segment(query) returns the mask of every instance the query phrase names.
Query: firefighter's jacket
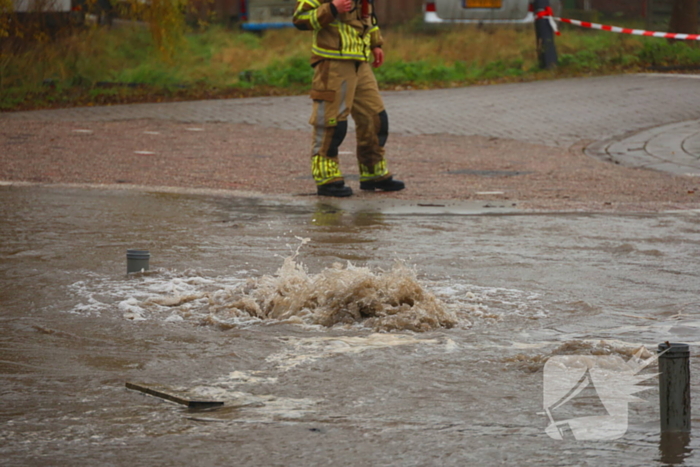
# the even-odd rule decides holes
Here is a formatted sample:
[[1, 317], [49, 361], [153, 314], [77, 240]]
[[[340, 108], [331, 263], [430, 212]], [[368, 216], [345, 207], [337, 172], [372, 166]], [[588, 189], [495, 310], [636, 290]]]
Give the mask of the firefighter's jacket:
[[373, 12], [372, 0], [367, 0], [369, 4], [369, 16], [363, 17], [362, 13], [362, 0], [354, 0], [355, 7], [349, 12], [340, 14], [330, 0], [298, 0], [293, 19], [294, 25], [301, 30], [313, 30], [313, 41], [311, 63], [314, 64], [325, 59], [368, 61], [373, 60], [372, 49], [382, 46], [383, 40]]

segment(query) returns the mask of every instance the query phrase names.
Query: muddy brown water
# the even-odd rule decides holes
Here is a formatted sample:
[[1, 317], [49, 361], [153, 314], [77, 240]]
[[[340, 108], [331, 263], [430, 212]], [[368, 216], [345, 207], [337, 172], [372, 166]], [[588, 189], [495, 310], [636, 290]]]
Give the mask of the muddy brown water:
[[[700, 342], [698, 261], [700, 257], [700, 214], [694, 211], [653, 214], [537, 214], [462, 205], [421, 207], [404, 204], [341, 204], [308, 198], [277, 200], [199, 194], [65, 188], [0, 186], [0, 365], [3, 403], [0, 409], [0, 455], [3, 465], [480, 465], [698, 465], [696, 435], [674, 443], [660, 441], [657, 379], [652, 377], [629, 408], [629, 427], [624, 437], [608, 441], [553, 440], [544, 432], [549, 422], [543, 412], [543, 365], [550, 356], [565, 354], [618, 355], [628, 359], [641, 347], [653, 354], [657, 344], [668, 340], [691, 344], [692, 353]], [[157, 386], [192, 398], [224, 401], [223, 408], [192, 409], [124, 388], [127, 381]], [[125, 254], [128, 248], [149, 249], [151, 271], [127, 276]], [[697, 387], [700, 365], [691, 359], [692, 384]], [[591, 408], [585, 400], [574, 407], [581, 415]]]

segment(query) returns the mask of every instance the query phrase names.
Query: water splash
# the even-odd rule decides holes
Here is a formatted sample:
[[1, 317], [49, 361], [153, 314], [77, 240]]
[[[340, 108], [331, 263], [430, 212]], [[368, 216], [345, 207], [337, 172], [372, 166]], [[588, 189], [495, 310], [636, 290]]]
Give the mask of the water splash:
[[69, 289], [82, 300], [71, 312], [83, 314], [97, 314], [117, 311], [126, 319], [134, 321], [157, 319], [168, 322], [184, 321], [216, 326], [225, 329], [264, 323], [288, 323], [329, 327], [338, 326], [360, 326], [377, 331], [405, 330], [419, 332], [442, 328], [463, 327], [471, 325], [460, 303], [447, 303], [428, 290], [417, 280], [417, 270], [397, 260], [389, 271], [373, 270], [348, 263], [344, 265], [337, 263], [317, 274], [310, 274], [305, 265], [296, 259], [301, 248], [309, 239], [299, 239], [301, 242], [291, 256], [284, 258], [281, 266], [274, 274], [242, 279], [241, 275], [248, 275], [248, 271], [239, 271], [237, 277], [228, 276], [212, 278], [202, 277], [203, 271], [189, 270], [181, 272], [159, 269], [117, 280], [87, 274], [87, 279], [73, 284]]
[[275, 274], [250, 279], [242, 286], [213, 293], [209, 296], [211, 313], [202, 321], [224, 327], [232, 318], [253, 317], [262, 320], [274, 320], [328, 326], [359, 323], [378, 331], [407, 330], [421, 332], [439, 328], [451, 328], [458, 323], [457, 316], [430, 292], [426, 291], [416, 278], [416, 271], [400, 261], [396, 262], [390, 270], [385, 272], [375, 272], [365, 267], [357, 267], [348, 262], [345, 266], [337, 263], [317, 274], [309, 274], [305, 266], [296, 261], [296, 254], [285, 259], [283, 264]]

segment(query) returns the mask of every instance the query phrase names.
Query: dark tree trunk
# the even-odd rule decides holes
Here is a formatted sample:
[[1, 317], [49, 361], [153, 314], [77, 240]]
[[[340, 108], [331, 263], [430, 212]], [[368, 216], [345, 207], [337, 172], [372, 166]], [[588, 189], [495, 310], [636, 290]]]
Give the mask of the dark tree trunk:
[[670, 32], [693, 34], [697, 34], [698, 30], [698, 0], [673, 0], [673, 6], [669, 28]]

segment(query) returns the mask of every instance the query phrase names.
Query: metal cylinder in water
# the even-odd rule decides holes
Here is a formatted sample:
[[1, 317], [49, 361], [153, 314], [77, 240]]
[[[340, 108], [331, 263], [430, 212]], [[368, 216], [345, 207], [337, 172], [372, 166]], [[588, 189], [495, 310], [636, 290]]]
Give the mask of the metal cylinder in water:
[[129, 249], [126, 254], [127, 260], [127, 274], [137, 272], [145, 271], [149, 270], [149, 264], [150, 254], [148, 250]]
[[658, 345], [659, 383], [661, 428], [661, 432], [689, 432], [691, 428], [690, 379], [689, 358], [690, 354], [689, 345], [683, 344], [666, 342]]

